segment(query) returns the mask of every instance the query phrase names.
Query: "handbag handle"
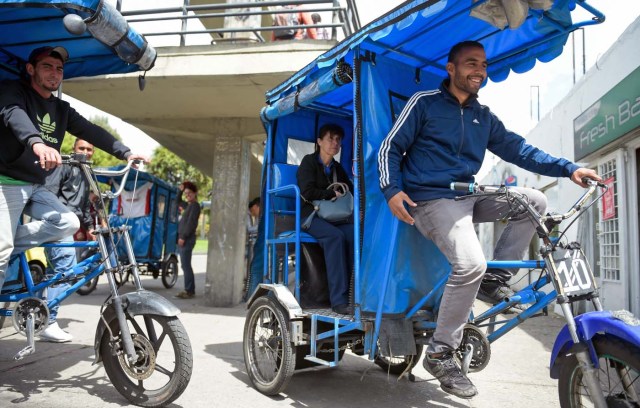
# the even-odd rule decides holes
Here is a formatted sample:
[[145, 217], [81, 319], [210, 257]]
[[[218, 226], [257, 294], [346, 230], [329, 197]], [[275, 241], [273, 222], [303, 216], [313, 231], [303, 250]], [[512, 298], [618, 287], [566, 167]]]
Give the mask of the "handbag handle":
[[333, 182], [335, 183], [331, 183], [327, 188], [328, 190], [331, 189], [335, 191], [339, 189], [341, 189], [343, 195], [349, 192], [349, 188], [347, 184], [346, 183], [338, 182]]

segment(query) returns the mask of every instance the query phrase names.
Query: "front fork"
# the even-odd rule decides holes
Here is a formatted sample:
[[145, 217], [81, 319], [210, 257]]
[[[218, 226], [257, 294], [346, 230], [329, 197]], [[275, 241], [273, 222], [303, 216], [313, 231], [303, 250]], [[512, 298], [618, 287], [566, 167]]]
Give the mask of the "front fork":
[[[120, 330], [123, 348], [129, 362], [133, 364], [138, 360], [132, 338], [124, 311], [122, 299], [118, 292], [117, 285], [114, 278], [113, 273], [118, 266], [116, 249], [112, 240], [111, 243], [113, 254], [109, 253], [108, 247], [105, 239], [105, 235], [110, 236], [108, 227], [100, 227], [97, 236], [101, 253], [106, 265], [108, 282], [112, 295], [114, 309]], [[129, 264], [137, 268], [127, 228], [123, 230], [119, 229], [120, 233], [124, 232], [121, 237], [125, 242]], [[134, 273], [136, 288], [141, 289], [141, 286], [138, 273]]]
[[[592, 357], [590, 351], [590, 347], [578, 347], [574, 354], [577, 359], [583, 375], [583, 380], [596, 408], [607, 408], [607, 404], [599, 382], [598, 373], [597, 362], [592, 361]], [[560, 304], [566, 319], [568, 330], [575, 345], [582, 343], [578, 335], [573, 313], [568, 302], [564, 302]], [[602, 305], [597, 297], [592, 300], [594, 305], [597, 310], [602, 310]]]

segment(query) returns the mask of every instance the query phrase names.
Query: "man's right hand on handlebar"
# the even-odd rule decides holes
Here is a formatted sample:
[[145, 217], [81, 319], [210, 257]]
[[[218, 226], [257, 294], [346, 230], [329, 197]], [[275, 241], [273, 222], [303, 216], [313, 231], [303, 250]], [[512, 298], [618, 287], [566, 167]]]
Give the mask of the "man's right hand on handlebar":
[[590, 179], [598, 181], [602, 181], [601, 177], [593, 170], [588, 168], [578, 168], [571, 176], [571, 180], [578, 185], [587, 189], [588, 185], [582, 182], [584, 178]]
[[39, 163], [42, 168], [48, 171], [58, 166], [62, 163], [60, 154], [57, 150], [43, 143], [35, 143], [32, 147], [34, 153], [39, 159]]
[[405, 201], [410, 207], [416, 207], [417, 205], [410, 199], [408, 195], [402, 191], [401, 191], [396, 194], [388, 201], [388, 205], [393, 215], [402, 221], [410, 225], [414, 225], [414, 220], [411, 216], [406, 209], [404, 205]]

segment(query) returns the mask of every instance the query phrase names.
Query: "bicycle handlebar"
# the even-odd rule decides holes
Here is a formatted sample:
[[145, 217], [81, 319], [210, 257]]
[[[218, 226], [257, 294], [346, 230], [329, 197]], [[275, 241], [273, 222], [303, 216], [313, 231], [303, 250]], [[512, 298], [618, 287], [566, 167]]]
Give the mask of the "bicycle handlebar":
[[[507, 186], [480, 185], [476, 183], [452, 182], [450, 185], [450, 189], [455, 191], [459, 191], [466, 192], [470, 194], [479, 194], [486, 193], [484, 194], [506, 193], [507, 189]], [[514, 191], [510, 191], [510, 193], [518, 193]]]
[[[597, 187], [608, 189], [608, 186], [603, 183], [585, 177], [582, 180], [583, 183], [588, 185], [587, 189], [572, 207], [565, 214], [551, 214], [540, 216], [540, 222], [544, 223], [549, 220], [559, 222], [571, 217], [582, 208]], [[508, 194], [516, 197], [520, 200], [524, 195], [515, 190], [503, 185], [499, 186], [481, 185], [474, 183], [452, 182], [450, 185], [451, 190], [468, 192], [471, 195], [494, 194]]]
[[[112, 177], [122, 176], [122, 181], [117, 191], [113, 193], [109, 192], [104, 192], [108, 199], [114, 198], [120, 196], [124, 188], [130, 170], [133, 164], [139, 164], [143, 161], [138, 159], [128, 161], [126, 166], [119, 170], [111, 170], [91, 168], [87, 167], [93, 163], [86, 159], [86, 155], [81, 153], [74, 153], [69, 155], [61, 155], [62, 161], [63, 164], [78, 165], [87, 165], [81, 167], [88, 172], [92, 172], [96, 175]], [[92, 179], [87, 172], [87, 178], [92, 181]], [[98, 193], [99, 191], [95, 185], [96, 191], [93, 193]], [[94, 183], [90, 182], [90, 186]]]

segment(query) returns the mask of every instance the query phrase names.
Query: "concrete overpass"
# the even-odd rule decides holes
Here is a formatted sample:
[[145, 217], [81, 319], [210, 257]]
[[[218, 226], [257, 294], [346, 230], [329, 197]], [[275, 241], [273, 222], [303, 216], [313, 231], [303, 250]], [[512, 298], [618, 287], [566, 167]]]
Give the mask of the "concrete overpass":
[[64, 83], [64, 92], [138, 127], [160, 143], [213, 178], [213, 190], [205, 303], [214, 306], [229, 306], [240, 302], [244, 275], [245, 228], [246, 204], [250, 198], [260, 194], [260, 157], [265, 133], [258, 116], [259, 111], [264, 105], [264, 93], [280, 83], [320, 54], [335, 45], [333, 41], [294, 41], [158, 48], [158, 57], [155, 67], [146, 74], [146, 88], [141, 92], [138, 88], [138, 74], [75, 79]]

